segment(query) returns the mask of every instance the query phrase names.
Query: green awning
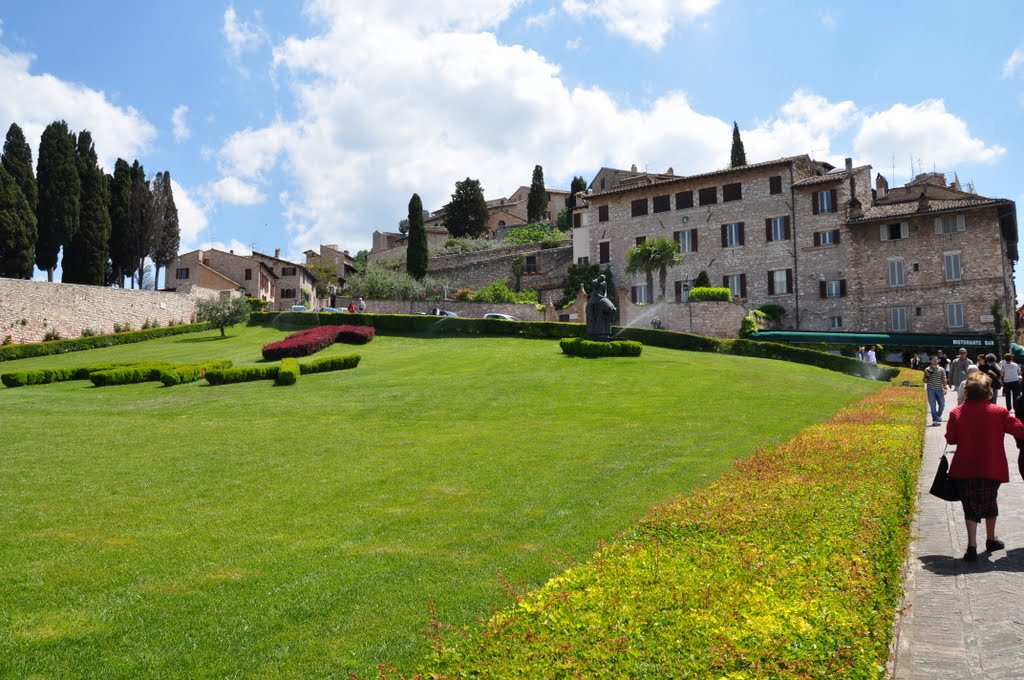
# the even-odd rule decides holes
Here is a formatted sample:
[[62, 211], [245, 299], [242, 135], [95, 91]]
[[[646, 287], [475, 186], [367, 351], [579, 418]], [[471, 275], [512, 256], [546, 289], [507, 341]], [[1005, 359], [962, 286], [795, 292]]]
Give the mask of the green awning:
[[994, 335], [962, 335], [863, 333], [792, 331], [762, 331], [751, 335], [750, 339], [762, 341], [771, 341], [807, 344], [821, 344], [843, 346], [857, 346], [880, 345], [887, 349], [898, 347], [925, 349], [956, 349], [963, 347], [977, 351], [996, 351], [996, 341]]

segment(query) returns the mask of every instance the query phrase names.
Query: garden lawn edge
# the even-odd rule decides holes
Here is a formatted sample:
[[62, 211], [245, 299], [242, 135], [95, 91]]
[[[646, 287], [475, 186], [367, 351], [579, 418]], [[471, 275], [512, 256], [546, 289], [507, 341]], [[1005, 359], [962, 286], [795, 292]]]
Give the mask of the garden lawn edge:
[[883, 677], [894, 620], [902, 595], [902, 569], [909, 542], [924, 428], [918, 391], [892, 385], [839, 412], [827, 422], [809, 427], [792, 439], [746, 458], [706, 489], [656, 508], [630, 532], [598, 550], [590, 562], [571, 568], [481, 624], [454, 632], [434, 621], [435, 643], [431, 658], [418, 671], [417, 678], [684, 677], [768, 678]]

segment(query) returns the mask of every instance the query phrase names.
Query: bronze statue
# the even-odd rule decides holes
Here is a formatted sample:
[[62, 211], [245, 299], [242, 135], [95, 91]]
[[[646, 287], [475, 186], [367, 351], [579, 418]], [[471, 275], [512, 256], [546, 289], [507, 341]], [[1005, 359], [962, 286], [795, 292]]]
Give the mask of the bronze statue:
[[607, 286], [605, 276], [602, 274], [592, 281], [592, 288], [587, 303], [586, 317], [587, 325], [587, 339], [594, 341], [606, 342], [610, 340], [612, 322], [615, 317], [617, 310], [615, 306], [607, 296]]

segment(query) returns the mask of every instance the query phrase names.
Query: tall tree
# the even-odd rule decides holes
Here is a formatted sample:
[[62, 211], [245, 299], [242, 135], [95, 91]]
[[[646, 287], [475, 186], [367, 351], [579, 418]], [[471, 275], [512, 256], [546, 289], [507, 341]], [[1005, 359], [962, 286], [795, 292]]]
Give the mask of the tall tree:
[[428, 247], [423, 214], [422, 202], [418, 194], [414, 193], [408, 205], [408, 213], [409, 227], [407, 247], [407, 274], [421, 281], [427, 272], [428, 260]]
[[0, 164], [0, 277], [13, 278], [31, 278], [34, 266], [34, 249], [36, 238], [36, 217], [16, 179]]
[[658, 271], [661, 295], [660, 300], [665, 298], [668, 267], [679, 265], [682, 261], [678, 245], [663, 237], [649, 239], [643, 243], [628, 250], [626, 273], [631, 274], [642, 272], [646, 275], [648, 290], [653, 294], [653, 272]]
[[12, 123], [7, 133], [0, 162], [13, 178], [25, 196], [34, 214], [38, 204], [38, 188], [33, 168], [31, 147], [25, 139], [23, 131], [16, 123]]
[[154, 289], [158, 286], [160, 268], [168, 266], [177, 256], [180, 243], [180, 229], [177, 209], [174, 200], [169, 170], [158, 174], [154, 178], [152, 187], [155, 228], [152, 250], [150, 256], [154, 264]]
[[744, 147], [737, 124], [734, 120], [734, 124], [731, 153], [731, 167], [739, 167], [747, 165]]
[[48, 281], [52, 281], [60, 248], [74, 238], [79, 226], [80, 200], [80, 180], [78, 174], [74, 137], [64, 120], [52, 122], [46, 127], [41, 137], [37, 170], [39, 197], [37, 212], [38, 234], [35, 252], [36, 266], [48, 272]]
[[141, 290], [145, 268], [145, 261], [152, 249], [155, 223], [154, 218], [152, 194], [149, 183], [145, 178], [144, 168], [136, 159], [131, 168], [130, 232], [131, 236], [130, 245], [131, 253], [134, 263], [137, 282]]
[[132, 235], [131, 212], [131, 193], [132, 182], [131, 167], [124, 159], [118, 158], [115, 164], [113, 175], [108, 177], [109, 198], [108, 205], [111, 222], [111, 234], [109, 246], [113, 283], [123, 287], [125, 277], [133, 277], [136, 270], [137, 263], [132, 254], [131, 244], [135, 241]]
[[451, 202], [446, 206], [445, 227], [453, 237], [478, 237], [486, 233], [489, 214], [480, 181], [468, 178], [463, 181], [455, 183], [455, 192], [451, 197]]
[[64, 245], [62, 264], [62, 281], [68, 283], [105, 285], [111, 226], [108, 204], [106, 177], [100, 167], [91, 134], [88, 130], [82, 130], [77, 137], [76, 154], [80, 184], [80, 221], [79, 228], [73, 238]]
[[531, 185], [527, 200], [527, 221], [532, 224], [540, 222], [543, 218], [543, 214], [548, 203], [548, 196], [545, 188], [542, 165], [535, 165], [532, 177]]

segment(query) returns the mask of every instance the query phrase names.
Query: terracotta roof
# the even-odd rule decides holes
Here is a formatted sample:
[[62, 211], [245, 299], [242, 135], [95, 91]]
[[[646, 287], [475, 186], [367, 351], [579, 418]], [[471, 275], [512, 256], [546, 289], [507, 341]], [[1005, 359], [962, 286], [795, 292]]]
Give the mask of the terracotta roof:
[[[793, 187], [799, 188], [841, 181], [848, 178], [849, 176], [845, 169], [838, 169], [820, 176], [816, 176], [793, 182]], [[870, 168], [870, 165], [860, 166], [852, 169], [855, 172]]]
[[900, 217], [907, 217], [920, 214], [929, 214], [993, 206], [1009, 202], [1005, 199], [977, 197], [968, 199], [929, 199], [927, 210], [918, 212], [919, 201], [917, 200], [873, 206], [864, 210], [862, 217], [848, 220], [848, 224], [859, 224]]
[[759, 169], [779, 165], [787, 165], [795, 161], [805, 159], [810, 160], [807, 155], [794, 156], [781, 158], [754, 164], [750, 164], [735, 168], [731, 167], [699, 174], [686, 176], [680, 175], [642, 185], [617, 186], [607, 190], [589, 194], [587, 199], [635, 190], [639, 188], [647, 188], [715, 176], [741, 172], [751, 169]]

